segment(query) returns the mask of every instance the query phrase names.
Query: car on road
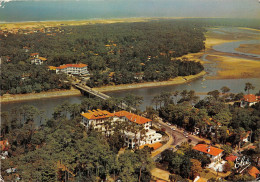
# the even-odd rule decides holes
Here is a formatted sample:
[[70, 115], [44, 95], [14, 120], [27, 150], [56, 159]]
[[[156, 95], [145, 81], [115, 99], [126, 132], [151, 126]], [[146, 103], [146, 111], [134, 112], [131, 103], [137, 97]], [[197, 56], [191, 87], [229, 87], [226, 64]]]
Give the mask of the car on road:
[[175, 128], [170, 128], [174, 131], [175, 131]]
[[187, 138], [188, 138], [188, 135], [184, 136]]
[[176, 150], [177, 149], [181, 147], [178, 145], [175, 146]]

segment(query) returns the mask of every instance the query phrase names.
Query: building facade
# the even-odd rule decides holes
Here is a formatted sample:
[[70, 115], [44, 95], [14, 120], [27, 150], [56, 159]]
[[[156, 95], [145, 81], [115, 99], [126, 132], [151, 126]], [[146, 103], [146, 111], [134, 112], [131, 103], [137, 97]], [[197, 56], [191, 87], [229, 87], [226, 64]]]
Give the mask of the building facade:
[[40, 65], [42, 65], [45, 61], [46, 63], [47, 59], [43, 57], [39, 57], [39, 53], [33, 53], [29, 56], [31, 56], [30, 60], [31, 62], [31, 64]]
[[256, 104], [256, 103], [260, 102], [260, 96], [258, 96], [251, 94], [247, 94], [249, 95], [244, 95], [242, 99], [241, 100], [240, 106], [243, 107], [249, 107]]
[[82, 123], [87, 129], [92, 128], [96, 130], [100, 131], [106, 135], [110, 135], [113, 131], [113, 127], [116, 122], [121, 123], [119, 124], [123, 126], [121, 130], [124, 137], [126, 147], [133, 148], [144, 145], [149, 144], [153, 144], [161, 141], [162, 135], [151, 129], [151, 124], [152, 120], [143, 117], [126, 111], [121, 111], [113, 113], [106, 111], [97, 109], [99, 110], [87, 111], [89, 112], [81, 114], [82, 116]]
[[218, 148], [205, 144], [199, 144], [195, 146], [194, 145], [193, 150], [194, 150], [200, 153], [200, 154], [204, 154], [208, 156], [211, 160], [213, 162], [221, 161], [222, 160], [221, 157], [223, 156], [223, 152], [224, 150]]
[[56, 67], [56, 73], [58, 73], [62, 72], [66, 74], [77, 75], [84, 75], [89, 74], [89, 72], [86, 64], [64, 64], [66, 65], [62, 65], [58, 67]]

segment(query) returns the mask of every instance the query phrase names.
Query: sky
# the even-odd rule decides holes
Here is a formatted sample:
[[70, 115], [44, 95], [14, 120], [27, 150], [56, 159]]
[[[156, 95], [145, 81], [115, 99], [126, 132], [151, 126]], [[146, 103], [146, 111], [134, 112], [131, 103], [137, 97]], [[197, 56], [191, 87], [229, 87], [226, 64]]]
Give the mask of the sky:
[[[120, 15], [124, 16], [151, 17], [149, 16], [158, 17], [214, 17], [237, 18], [260, 18], [260, 0], [0, 0], [0, 15], [16, 16], [23, 16], [23, 14], [19, 14], [14, 10], [9, 7], [8, 11], [6, 10], [1, 13], [1, 9], [3, 10], [13, 3], [21, 3], [21, 1], [25, 1], [33, 7], [36, 13], [35, 7], [39, 12], [49, 8], [51, 14], [52, 8], [48, 7], [52, 5], [57, 9], [52, 11], [62, 14], [69, 10], [73, 14], [80, 12], [81, 14], [85, 12], [92, 12], [94, 19], [96, 14], [98, 18], [103, 17], [107, 14], [108, 18]], [[25, 15], [29, 9], [23, 11]], [[24, 4], [22, 8], [26, 8]], [[8, 12], [13, 12], [9, 15]], [[65, 3], [71, 3], [68, 5]]]

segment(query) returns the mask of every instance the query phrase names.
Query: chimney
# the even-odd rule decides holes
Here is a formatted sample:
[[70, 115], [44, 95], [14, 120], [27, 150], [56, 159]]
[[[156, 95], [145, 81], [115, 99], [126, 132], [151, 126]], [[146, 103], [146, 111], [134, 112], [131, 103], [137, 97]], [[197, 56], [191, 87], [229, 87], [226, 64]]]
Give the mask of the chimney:
[[207, 152], [210, 152], [210, 146], [208, 146]]

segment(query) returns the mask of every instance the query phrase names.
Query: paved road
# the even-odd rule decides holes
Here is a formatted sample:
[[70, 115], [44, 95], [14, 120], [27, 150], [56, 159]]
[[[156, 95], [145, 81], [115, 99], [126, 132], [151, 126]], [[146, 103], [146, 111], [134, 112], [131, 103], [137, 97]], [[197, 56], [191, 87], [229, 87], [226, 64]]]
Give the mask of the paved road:
[[[179, 129], [173, 126], [169, 126], [165, 123], [163, 121], [159, 121], [159, 122], [161, 125], [161, 127], [166, 129], [167, 133], [171, 134], [173, 136], [174, 140], [175, 141], [171, 144], [175, 146], [178, 145], [179, 145], [183, 142], [187, 142], [189, 138], [190, 139], [192, 140], [191, 143], [191, 144], [196, 145], [198, 142], [203, 140], [196, 136], [187, 134], [185, 135], [182, 133], [185, 132], [181, 129]], [[172, 130], [172, 128], [175, 128], [175, 130]], [[188, 138], [185, 137], [188, 135]]]
[[[179, 145], [184, 142], [188, 142], [189, 139], [191, 139], [191, 143], [192, 145], [196, 145], [198, 142], [203, 140], [207, 143], [210, 143], [210, 141], [202, 138], [200, 138], [197, 136], [187, 134], [185, 136], [183, 133], [184, 131], [173, 126], [170, 126], [163, 122], [161, 118], [160, 118], [158, 122], [153, 124], [156, 125], [162, 128], [165, 128], [166, 131], [165, 131], [169, 136], [169, 141], [164, 145], [163, 146], [152, 153], [152, 157], [156, 160], [164, 150], [171, 148], [175, 148], [173, 149], [176, 150], [176, 145]], [[172, 130], [172, 128], [175, 128], [175, 130]], [[186, 136], [188, 135], [188, 139]]]

